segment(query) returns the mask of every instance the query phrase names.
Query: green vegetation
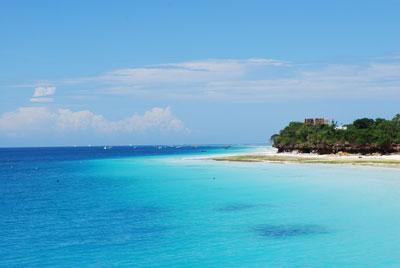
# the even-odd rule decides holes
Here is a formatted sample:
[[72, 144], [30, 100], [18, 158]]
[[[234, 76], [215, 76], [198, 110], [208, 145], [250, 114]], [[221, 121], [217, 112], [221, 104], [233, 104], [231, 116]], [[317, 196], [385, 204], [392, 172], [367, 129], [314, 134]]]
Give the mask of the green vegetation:
[[400, 152], [400, 114], [397, 114], [392, 120], [388, 120], [380, 118], [376, 119], [363, 118], [355, 120], [352, 124], [345, 125], [345, 128], [338, 128], [336, 123], [328, 124], [310, 124], [298, 122], [292, 122], [277, 134], [273, 135], [271, 138], [274, 147], [278, 148], [278, 152], [292, 151], [296, 150], [302, 152], [314, 152], [322, 154], [342, 152], [367, 154], [368, 153], [387, 153]]

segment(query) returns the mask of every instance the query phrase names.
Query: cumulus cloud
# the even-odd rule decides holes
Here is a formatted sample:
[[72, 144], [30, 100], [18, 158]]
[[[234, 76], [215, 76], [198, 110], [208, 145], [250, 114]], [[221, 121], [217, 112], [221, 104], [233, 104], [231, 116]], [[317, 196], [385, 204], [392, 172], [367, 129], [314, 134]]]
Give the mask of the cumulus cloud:
[[53, 98], [49, 97], [54, 95], [56, 90], [56, 87], [52, 86], [37, 86], [34, 90], [34, 92], [32, 97], [30, 100], [31, 102], [38, 103], [46, 103], [53, 102]]
[[56, 88], [57, 87], [51, 86], [39, 86], [35, 88], [34, 92], [33, 97], [42, 97], [51, 96], [55, 94]]
[[51, 112], [45, 107], [20, 107], [17, 111], [9, 112], [2, 114], [0, 118], [0, 132], [4, 134], [10, 133], [12, 134], [27, 130], [34, 131], [39, 130], [45, 127], [48, 127], [49, 122], [54, 122], [56, 114]]
[[0, 134], [24, 135], [33, 131], [60, 131], [66, 133], [82, 131], [91, 131], [102, 134], [125, 133], [137, 133], [144, 132], [149, 130], [168, 131], [176, 132], [185, 130], [184, 123], [174, 115], [169, 107], [163, 108], [155, 107], [141, 115], [135, 114], [129, 117], [114, 121], [106, 119], [103, 115], [96, 114], [88, 110], [77, 111], [73, 111], [69, 109], [60, 109], [53, 111], [44, 107], [24, 107], [12, 112], [4, 113], [0, 118]]

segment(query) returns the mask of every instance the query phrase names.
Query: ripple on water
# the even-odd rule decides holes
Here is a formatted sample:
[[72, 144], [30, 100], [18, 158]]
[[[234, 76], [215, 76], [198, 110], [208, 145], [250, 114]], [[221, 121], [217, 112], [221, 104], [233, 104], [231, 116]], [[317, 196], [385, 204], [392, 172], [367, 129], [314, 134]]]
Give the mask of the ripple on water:
[[253, 232], [254, 231], [263, 237], [272, 238], [285, 238], [303, 236], [315, 235], [320, 234], [325, 234], [329, 231], [324, 227], [320, 225], [306, 224], [292, 224], [290, 225], [264, 225], [258, 226], [253, 228]]
[[225, 206], [224, 206], [217, 209], [217, 211], [222, 212], [234, 212], [246, 210], [254, 208], [261, 206], [257, 204], [230, 204]]

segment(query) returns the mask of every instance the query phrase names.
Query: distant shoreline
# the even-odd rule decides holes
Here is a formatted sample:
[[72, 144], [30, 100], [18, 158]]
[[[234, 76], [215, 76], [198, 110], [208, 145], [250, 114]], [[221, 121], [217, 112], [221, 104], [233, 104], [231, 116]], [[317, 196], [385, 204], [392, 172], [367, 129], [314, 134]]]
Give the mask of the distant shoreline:
[[393, 167], [400, 168], [400, 154], [382, 155], [367, 155], [345, 154], [333, 154], [321, 155], [309, 153], [279, 153], [272, 151], [259, 152], [224, 156], [215, 156], [208, 158], [217, 161], [242, 162], [259, 162], [282, 163], [318, 164], [333, 164], [356, 165], [368, 166], [387, 167]]

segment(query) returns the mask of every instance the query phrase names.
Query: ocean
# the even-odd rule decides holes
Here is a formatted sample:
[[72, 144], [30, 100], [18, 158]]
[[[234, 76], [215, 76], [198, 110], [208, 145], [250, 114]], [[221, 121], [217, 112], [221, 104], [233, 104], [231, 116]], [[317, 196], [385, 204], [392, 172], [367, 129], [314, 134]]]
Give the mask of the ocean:
[[261, 150], [259, 147], [239, 146], [129, 146], [104, 148], [100, 147], [10, 148], [0, 149], [0, 267], [364, 267], [400, 267], [400, 169], [384, 168], [337, 165], [219, 162], [195, 158], [200, 156]]

